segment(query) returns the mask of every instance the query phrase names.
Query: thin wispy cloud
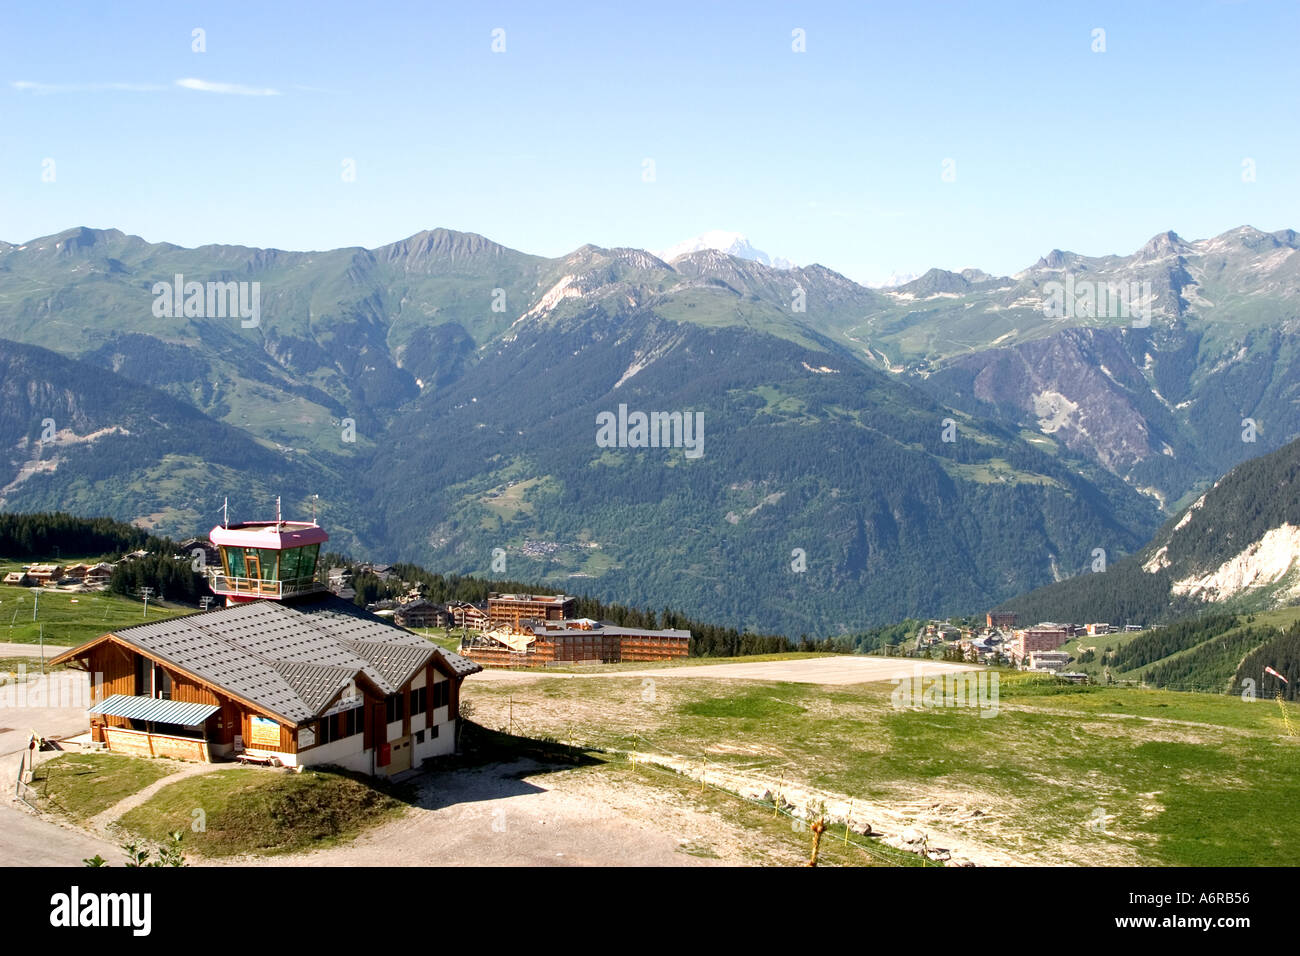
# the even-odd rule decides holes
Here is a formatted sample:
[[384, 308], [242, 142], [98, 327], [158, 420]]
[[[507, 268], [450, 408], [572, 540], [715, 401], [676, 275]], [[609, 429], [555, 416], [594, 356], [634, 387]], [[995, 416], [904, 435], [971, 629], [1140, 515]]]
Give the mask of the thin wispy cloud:
[[102, 82], [59, 84], [54, 84], [32, 81], [20, 80], [11, 82], [11, 87], [16, 90], [42, 94], [102, 92], [158, 92], [168, 88], [165, 86], [154, 84], [118, 82]]
[[227, 95], [256, 96], [276, 96], [281, 95], [279, 91], [271, 88], [262, 88], [246, 86], [241, 84], [216, 82], [193, 78], [184, 78], [176, 81], [176, 85], [190, 90]]

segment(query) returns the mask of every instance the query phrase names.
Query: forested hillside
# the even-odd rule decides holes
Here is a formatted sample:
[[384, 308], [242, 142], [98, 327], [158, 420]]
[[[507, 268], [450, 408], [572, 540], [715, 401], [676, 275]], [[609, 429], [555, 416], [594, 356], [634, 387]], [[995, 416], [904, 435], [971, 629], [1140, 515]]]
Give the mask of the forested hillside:
[[1032, 591], [1002, 603], [1001, 608], [1017, 612], [1023, 621], [1056, 620], [1149, 624], [1168, 621], [1206, 606], [1245, 611], [1300, 602], [1300, 554], [1294, 544], [1300, 534], [1300, 439], [1272, 453], [1241, 464], [1163, 526], [1139, 553], [1108, 565], [1103, 573], [1085, 573]]

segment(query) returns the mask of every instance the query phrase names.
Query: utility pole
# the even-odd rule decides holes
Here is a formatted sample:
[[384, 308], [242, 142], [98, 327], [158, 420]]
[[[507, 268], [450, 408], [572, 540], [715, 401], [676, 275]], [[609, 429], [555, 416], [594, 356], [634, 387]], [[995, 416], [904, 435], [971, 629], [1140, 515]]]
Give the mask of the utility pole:
[[39, 597], [40, 591], [38, 586], [37, 588], [33, 588], [34, 599], [33, 618], [34, 623], [37, 619], [37, 613], [39, 605]]
[[154, 589], [151, 587], [141, 587], [141, 594], [144, 603], [142, 616], [147, 618], [147, 611], [148, 603]]
[[43, 677], [45, 673], [44, 668], [43, 630], [43, 621], [39, 626], [40, 655], [41, 667], [41, 673]]

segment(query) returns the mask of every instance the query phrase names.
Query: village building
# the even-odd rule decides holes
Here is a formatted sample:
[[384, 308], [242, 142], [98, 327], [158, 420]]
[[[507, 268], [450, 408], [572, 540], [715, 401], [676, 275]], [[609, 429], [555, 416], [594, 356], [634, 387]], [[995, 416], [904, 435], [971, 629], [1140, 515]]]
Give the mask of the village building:
[[220, 566], [210, 569], [213, 590], [227, 598], [224, 608], [121, 628], [60, 654], [53, 662], [79, 666], [92, 674], [91, 739], [114, 752], [205, 761], [231, 757], [290, 766], [333, 765], [369, 774], [394, 774], [454, 750], [462, 680], [483, 668], [333, 596], [313, 578], [318, 549], [328, 536], [313, 523], [275, 521], [218, 526], [210, 535], [220, 554]]
[[1038, 650], [1030, 653], [1028, 663], [1030, 670], [1059, 672], [1069, 664], [1070, 656], [1067, 652]]
[[463, 641], [461, 651], [466, 657], [485, 666], [542, 666], [554, 663], [616, 663], [624, 661], [658, 661], [688, 656], [691, 636], [690, 630], [629, 628], [586, 619], [541, 621], [524, 620], [518, 628], [496, 625]]
[[396, 611], [394, 619], [399, 626], [410, 628], [439, 628], [446, 627], [451, 619], [446, 607], [424, 599], [419, 599], [400, 606]]
[[106, 588], [110, 582], [113, 570], [113, 565], [102, 562], [89, 567], [84, 578], [85, 585], [90, 588]]
[[1013, 646], [1015, 660], [1023, 660], [1034, 651], [1053, 651], [1069, 641], [1073, 635], [1074, 626], [1044, 622], [1033, 627], [1015, 631]]
[[63, 569], [61, 581], [80, 584], [84, 582], [86, 576], [91, 566], [83, 563], [79, 563], [67, 566]]
[[997, 611], [989, 611], [986, 615], [986, 626], [993, 629], [1002, 630], [1014, 629], [1017, 622], [1017, 615], [1015, 612]]
[[51, 586], [57, 583], [63, 576], [63, 566], [54, 564], [36, 564], [28, 567], [25, 571], [35, 586]]
[[396, 579], [396, 574], [391, 565], [366, 563], [359, 566], [359, 572], [373, 574], [385, 583]]
[[209, 541], [201, 538], [194, 537], [187, 539], [179, 544], [176, 556], [194, 562], [198, 562], [197, 566], [201, 569], [218, 565], [220, 561], [219, 549]]
[[455, 601], [448, 604], [448, 611], [455, 627], [473, 630], [482, 630], [488, 626], [489, 620], [487, 611], [485, 607], [468, 602]]
[[499, 594], [494, 592], [489, 594], [488, 607], [488, 620], [490, 625], [506, 625], [517, 630], [525, 620], [564, 620], [573, 616], [576, 606], [576, 598], [564, 595]]

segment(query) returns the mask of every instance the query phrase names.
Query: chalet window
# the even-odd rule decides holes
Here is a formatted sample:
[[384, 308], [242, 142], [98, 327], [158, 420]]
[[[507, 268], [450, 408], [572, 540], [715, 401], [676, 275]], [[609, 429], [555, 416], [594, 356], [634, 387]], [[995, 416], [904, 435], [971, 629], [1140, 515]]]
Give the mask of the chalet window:
[[364, 707], [358, 707], [344, 712], [344, 731], [343, 736], [348, 737], [363, 733], [364, 731]]
[[327, 744], [332, 742], [340, 737], [338, 732], [339, 720], [339, 715], [332, 715], [321, 719], [319, 723], [318, 740], [318, 744]]
[[386, 710], [386, 722], [393, 723], [403, 719], [402, 694], [395, 694], [387, 697], [385, 702]]
[[411, 692], [411, 715], [422, 714], [426, 712], [428, 697], [428, 687], [422, 687]]
[[154, 670], [153, 697], [163, 699], [170, 699], [172, 695], [172, 682], [169, 674], [160, 666], [155, 665]]
[[433, 707], [436, 708], [448, 706], [450, 701], [450, 682], [445, 680], [434, 684], [433, 689]]
[[321, 719], [318, 741], [321, 745], [363, 733], [364, 727], [364, 712], [362, 707], [357, 707]]

